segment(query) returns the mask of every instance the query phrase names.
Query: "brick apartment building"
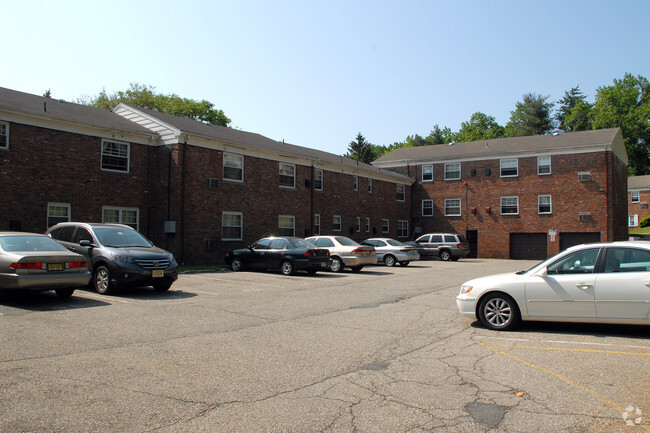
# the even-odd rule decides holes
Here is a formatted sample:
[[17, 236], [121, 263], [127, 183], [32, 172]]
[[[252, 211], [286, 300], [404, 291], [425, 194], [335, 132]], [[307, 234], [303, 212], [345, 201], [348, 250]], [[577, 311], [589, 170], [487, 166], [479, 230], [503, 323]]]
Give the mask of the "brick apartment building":
[[304, 236], [317, 233], [346, 235], [358, 240], [377, 235], [406, 240], [411, 238], [411, 177], [328, 153], [275, 141], [259, 135], [122, 105], [113, 112], [0, 88], [0, 229], [43, 232], [54, 223], [62, 221], [88, 221], [121, 222], [135, 227], [158, 245], [171, 251], [184, 263], [220, 262], [228, 249], [244, 247], [264, 235], [277, 234]]
[[629, 220], [627, 225], [631, 228], [638, 228], [641, 221], [646, 217], [650, 215], [650, 210], [649, 206], [650, 200], [650, 175], [645, 175], [643, 176], [633, 176], [628, 178], [628, 190], [629, 194], [628, 215]]
[[611, 129], [551, 135], [484, 140], [474, 142], [398, 149], [372, 163], [377, 167], [402, 171], [417, 180], [412, 187], [412, 209], [414, 234], [444, 231], [464, 233], [471, 244], [473, 255], [483, 257], [542, 259], [575, 244], [591, 241], [607, 241], [627, 239], [627, 157], [620, 129]]

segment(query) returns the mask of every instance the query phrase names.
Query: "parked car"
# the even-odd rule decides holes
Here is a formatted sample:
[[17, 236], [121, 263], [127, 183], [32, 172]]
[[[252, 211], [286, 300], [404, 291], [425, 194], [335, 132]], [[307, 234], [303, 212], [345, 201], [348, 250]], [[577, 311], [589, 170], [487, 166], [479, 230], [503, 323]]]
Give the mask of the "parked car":
[[319, 248], [324, 248], [329, 251], [331, 258], [331, 262], [330, 269], [334, 272], [342, 272], [347, 265], [353, 272], [358, 272], [366, 265], [375, 264], [377, 260], [374, 247], [366, 245], [362, 245], [347, 237], [343, 236], [313, 236], [306, 239], [308, 241], [313, 243]]
[[406, 266], [412, 261], [420, 260], [420, 256], [415, 247], [407, 245], [399, 241], [389, 238], [370, 238], [360, 243], [364, 245], [374, 246], [378, 264], [383, 262], [387, 266], [392, 267], [398, 263], [402, 266]]
[[21, 289], [35, 291], [55, 290], [56, 294], [61, 297], [70, 297], [74, 292], [76, 288], [87, 285], [90, 279], [87, 260], [81, 255], [69, 251], [46, 235], [40, 234], [16, 232], [0, 232], [0, 289], [7, 290], [14, 290]]
[[306, 271], [310, 276], [321, 270], [327, 270], [330, 264], [329, 250], [323, 249], [318, 249], [311, 243], [303, 239], [294, 237], [268, 237], [259, 240], [249, 247], [244, 249], [240, 249], [229, 252], [225, 258], [225, 263], [230, 266], [233, 271], [238, 271], [246, 269], [279, 270], [285, 275], [292, 275], [297, 271]]
[[460, 258], [468, 255], [470, 251], [469, 244], [463, 235], [455, 233], [430, 233], [421, 236], [414, 241], [421, 246], [420, 255], [439, 257], [445, 261], [456, 261]]
[[585, 244], [572, 247], [526, 271], [484, 277], [464, 282], [456, 301], [461, 314], [478, 318], [487, 328], [495, 330], [509, 330], [515, 327], [523, 320], [632, 324], [650, 324], [650, 241], [627, 241], [623, 242]]
[[157, 291], [167, 291], [178, 277], [178, 265], [172, 253], [155, 246], [139, 232], [127, 225], [115, 224], [71, 222], [55, 224], [46, 233], [71, 251], [79, 253], [86, 257], [91, 267], [92, 278], [91, 283], [97, 292], [108, 295], [115, 287], [125, 286], [152, 286]]

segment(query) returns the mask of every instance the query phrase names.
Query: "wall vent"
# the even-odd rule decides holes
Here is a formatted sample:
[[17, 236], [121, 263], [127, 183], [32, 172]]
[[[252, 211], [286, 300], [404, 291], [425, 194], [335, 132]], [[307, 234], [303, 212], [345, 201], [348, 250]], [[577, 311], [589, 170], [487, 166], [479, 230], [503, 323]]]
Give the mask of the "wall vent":
[[591, 214], [588, 212], [583, 212], [579, 214], [579, 218], [581, 222], [587, 222], [591, 221]]
[[212, 239], [205, 239], [206, 251], [216, 251], [218, 247], [218, 239], [214, 238], [210, 238]]
[[584, 182], [589, 182], [593, 180], [593, 179], [590, 172], [580, 172], [578, 173], [579, 179], [579, 181]]
[[216, 178], [206, 178], [206, 183], [208, 188], [218, 188], [218, 179]]

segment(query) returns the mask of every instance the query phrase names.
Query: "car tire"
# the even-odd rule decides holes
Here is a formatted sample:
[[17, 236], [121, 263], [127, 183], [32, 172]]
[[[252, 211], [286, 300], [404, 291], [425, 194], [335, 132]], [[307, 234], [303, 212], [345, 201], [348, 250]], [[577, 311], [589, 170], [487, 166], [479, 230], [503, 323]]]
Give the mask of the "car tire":
[[57, 288], [59, 289], [55, 289], [55, 292], [58, 297], [63, 298], [67, 298], [71, 297], [75, 290], [75, 288]]
[[404, 266], [404, 267], [409, 265], [410, 261], [401, 261], [403, 262], [399, 262], [400, 266]]
[[384, 262], [386, 266], [391, 267], [395, 266], [397, 262], [395, 257], [391, 255], [386, 255], [384, 258]]
[[495, 330], [506, 331], [511, 330], [518, 326], [521, 320], [519, 308], [513, 298], [503, 293], [492, 293], [485, 296], [480, 302], [478, 312], [479, 319], [483, 325], [489, 329]]
[[242, 260], [238, 257], [233, 257], [230, 265], [231, 269], [236, 272], [240, 271], [244, 269], [244, 266]]
[[110, 271], [107, 266], [103, 265], [99, 265], [95, 271], [93, 277], [93, 281], [94, 287], [97, 292], [101, 294], [107, 294], [111, 293], [113, 289], [113, 285], [111, 282], [111, 278]]
[[153, 287], [155, 291], [160, 292], [168, 291], [172, 285], [172, 283], [170, 282], [158, 282], [153, 284]]
[[337, 257], [333, 257], [331, 262], [330, 269], [334, 272], [342, 272], [344, 268], [344, 264], [341, 258]]
[[360, 272], [362, 270], [363, 266], [355, 266], [350, 269], [354, 272]]
[[285, 275], [289, 276], [294, 274], [294, 266], [292, 262], [288, 260], [286, 260], [281, 263], [281, 271], [283, 275]]
[[440, 253], [440, 259], [444, 261], [448, 261], [451, 260], [452, 256], [450, 251], [448, 250], [442, 250]]

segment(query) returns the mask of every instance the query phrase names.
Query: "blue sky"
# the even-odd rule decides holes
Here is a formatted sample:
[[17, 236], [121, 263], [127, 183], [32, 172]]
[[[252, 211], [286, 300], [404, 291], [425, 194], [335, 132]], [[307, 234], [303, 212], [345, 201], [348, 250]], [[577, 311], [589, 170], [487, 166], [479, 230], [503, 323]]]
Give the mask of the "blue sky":
[[549, 101], [558, 101], [567, 90], [578, 85], [592, 102], [597, 89], [628, 73], [650, 77], [650, 1], [549, 0], [543, 1], [364, 1], [261, 1], [255, 0], [217, 1], [55, 1], [4, 0], [0, 36], [4, 42], [0, 86], [39, 95], [50, 88], [53, 97], [73, 101], [85, 95], [97, 95], [104, 87], [109, 93], [127, 89], [131, 82], [155, 86], [158, 92], [211, 101], [232, 119], [231, 126], [295, 144], [343, 155], [359, 131], [373, 144], [388, 145], [414, 134], [427, 135], [435, 124], [455, 130], [477, 110], [492, 116], [504, 126], [522, 95], [531, 92], [550, 96]]

